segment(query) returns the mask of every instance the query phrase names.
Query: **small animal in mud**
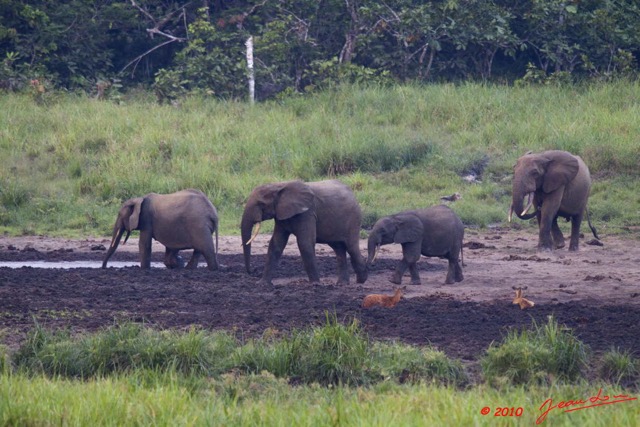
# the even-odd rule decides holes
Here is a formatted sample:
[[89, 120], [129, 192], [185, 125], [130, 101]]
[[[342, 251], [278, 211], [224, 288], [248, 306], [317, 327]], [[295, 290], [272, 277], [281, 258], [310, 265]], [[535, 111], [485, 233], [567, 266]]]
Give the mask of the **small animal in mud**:
[[421, 285], [417, 264], [420, 256], [437, 257], [448, 259], [448, 271], [445, 283], [450, 284], [463, 281], [463, 274], [461, 264], [464, 224], [452, 209], [443, 205], [438, 205], [429, 208], [405, 211], [381, 218], [375, 223], [368, 239], [368, 254], [367, 265], [371, 267], [376, 259], [380, 246], [393, 243], [401, 243], [403, 256], [390, 279], [391, 283], [400, 284], [404, 273], [408, 267], [411, 277], [411, 285]]
[[375, 306], [379, 306], [387, 308], [391, 308], [395, 307], [400, 300], [406, 287], [400, 287], [395, 290], [393, 295], [374, 294], [370, 294], [365, 297], [362, 304], [362, 308], [370, 308]]
[[524, 287], [512, 287], [512, 289], [516, 291], [516, 296], [513, 301], [513, 304], [518, 304], [522, 310], [533, 307], [535, 303], [531, 301], [524, 298], [523, 295], [523, 290], [525, 290], [529, 287], [526, 286]]

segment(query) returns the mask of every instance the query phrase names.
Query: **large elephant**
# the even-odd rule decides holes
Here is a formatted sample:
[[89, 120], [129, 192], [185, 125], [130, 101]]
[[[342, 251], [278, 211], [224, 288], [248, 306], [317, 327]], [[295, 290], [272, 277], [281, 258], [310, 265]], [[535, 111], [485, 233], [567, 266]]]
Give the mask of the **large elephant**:
[[[512, 187], [512, 202], [509, 212], [509, 222], [514, 211], [519, 218], [527, 220], [536, 217], [539, 225], [539, 234], [538, 251], [551, 251], [555, 248], [565, 247], [564, 237], [557, 222], [559, 216], [571, 221], [570, 251], [577, 251], [579, 247], [580, 226], [585, 213], [592, 232], [598, 238], [596, 230], [590, 223], [587, 207], [591, 184], [589, 169], [580, 157], [565, 151], [551, 150], [538, 153], [528, 153], [519, 158], [514, 168]], [[527, 196], [527, 204], [523, 209], [523, 200]], [[529, 214], [528, 212], [533, 205], [536, 211]]]
[[[315, 243], [326, 243], [336, 252], [338, 268], [338, 285], [349, 284], [349, 274], [346, 255], [349, 255], [359, 283], [364, 283], [367, 278], [366, 263], [359, 249], [359, 236], [362, 215], [360, 207], [351, 189], [346, 185], [336, 180], [305, 183], [301, 181], [278, 182], [262, 185], [254, 188], [247, 201], [241, 221], [241, 232], [246, 270], [251, 274], [251, 243], [259, 231], [260, 222], [274, 218], [275, 222], [273, 234], [269, 243], [266, 262], [260, 283], [271, 283], [274, 271], [291, 234], [295, 234], [305, 270], [311, 283], [319, 283], [319, 275], [316, 262]], [[256, 232], [252, 235], [252, 230], [257, 223]]]
[[[178, 268], [183, 266], [182, 258], [178, 254], [181, 249], [194, 249], [193, 254], [186, 268], [196, 268], [201, 254], [205, 256], [209, 270], [217, 270], [218, 231], [219, 221], [216, 209], [207, 197], [202, 192], [192, 189], [187, 189], [170, 194], [160, 194], [152, 193], [125, 201], [119, 211], [113, 230], [112, 240], [101, 267], [106, 268], [108, 261], [119, 245], [122, 235], [126, 231], [125, 244], [132, 230], [140, 230], [139, 248], [141, 264], [141, 268], [150, 269], [152, 246], [152, 239], [156, 239], [166, 247], [165, 264], [168, 268]], [[214, 231], [216, 236], [215, 246], [212, 237]]]
[[378, 219], [368, 237], [368, 255], [367, 264], [371, 265], [375, 260], [380, 246], [392, 243], [398, 243], [402, 245], [403, 256], [391, 278], [391, 283], [400, 284], [405, 270], [409, 268], [412, 285], [421, 285], [417, 264], [421, 255], [448, 259], [448, 271], [445, 283], [450, 284], [464, 280], [460, 260], [464, 234], [464, 225], [458, 216], [448, 206], [438, 205], [429, 208], [405, 211]]

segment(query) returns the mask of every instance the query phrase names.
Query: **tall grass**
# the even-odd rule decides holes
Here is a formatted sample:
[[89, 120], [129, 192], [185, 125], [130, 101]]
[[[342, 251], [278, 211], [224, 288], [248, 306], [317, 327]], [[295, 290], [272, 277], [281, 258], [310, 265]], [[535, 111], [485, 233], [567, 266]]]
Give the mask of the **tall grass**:
[[[210, 333], [194, 329], [182, 332], [156, 330], [136, 324], [121, 324], [96, 333], [78, 336], [48, 332], [37, 325], [19, 350], [5, 359], [6, 365], [0, 373], [0, 425], [293, 425], [515, 425], [534, 424], [544, 403], [551, 398], [554, 403], [582, 400], [598, 395], [638, 397], [633, 391], [605, 382], [587, 382], [580, 376], [587, 361], [584, 346], [552, 319], [523, 332], [510, 334], [501, 344], [491, 346], [481, 364], [489, 383], [461, 388], [468, 383], [463, 365], [431, 347], [417, 347], [391, 342], [372, 342], [362, 333], [357, 322], [341, 323], [328, 314], [324, 325], [285, 333], [268, 329], [261, 338], [244, 341], [226, 333]], [[555, 425], [636, 425], [638, 420], [637, 401], [632, 401], [568, 413], [560, 409], [550, 411], [546, 421]], [[618, 377], [637, 364], [629, 353], [611, 352], [600, 361], [602, 376]]]
[[[124, 199], [152, 192], [170, 192], [193, 186], [205, 192], [219, 209], [223, 233], [236, 233], [243, 202], [253, 187], [269, 181], [291, 179], [316, 180], [336, 176], [353, 186], [366, 216], [371, 218], [413, 207], [425, 207], [439, 202], [440, 195], [462, 192], [464, 200], [454, 206], [468, 226], [482, 226], [503, 221], [509, 203], [511, 166], [526, 150], [565, 149], [583, 156], [596, 180], [592, 202], [595, 222], [607, 221], [612, 231], [636, 223], [637, 201], [634, 197], [640, 154], [638, 103], [640, 83], [621, 82], [583, 87], [511, 87], [470, 84], [452, 85], [377, 87], [344, 86], [338, 90], [255, 105], [198, 98], [185, 99], [179, 106], [157, 105], [145, 99], [127, 99], [118, 104], [73, 96], [60, 96], [47, 105], [38, 105], [28, 96], [7, 94], [0, 97], [0, 158], [0, 229], [16, 234], [108, 235], [117, 208]], [[620, 190], [607, 196], [598, 188], [609, 188], [614, 181]], [[460, 177], [474, 173], [481, 182], [470, 184]]]
[[481, 361], [482, 368], [486, 379], [493, 385], [519, 384], [551, 384], [555, 382], [571, 382], [580, 378], [587, 366], [589, 356], [587, 347], [573, 335], [569, 329], [558, 324], [553, 317], [549, 316], [547, 324], [541, 325], [534, 324], [533, 328], [520, 331], [511, 330], [501, 343], [497, 344], [493, 343], [487, 350], [486, 354]]
[[75, 337], [66, 332], [49, 332], [36, 324], [25, 341], [12, 358], [12, 363], [18, 372], [84, 379], [143, 371], [160, 372], [173, 372], [188, 376], [218, 377], [225, 373], [259, 374], [265, 372], [295, 383], [330, 385], [355, 385], [372, 384], [382, 381], [418, 382], [424, 380], [453, 385], [462, 385], [467, 379], [460, 362], [451, 360], [442, 353], [432, 349], [370, 342], [355, 320], [347, 324], [339, 323], [335, 315], [328, 315], [324, 326], [297, 330], [283, 336], [274, 336], [268, 330], [262, 338], [243, 342], [226, 332], [208, 333], [202, 330], [191, 329], [187, 332], [159, 331], [132, 322], [113, 326], [99, 333]]
[[[155, 384], [133, 381], [127, 377], [112, 377], [83, 382], [68, 379], [28, 378], [22, 375], [0, 376], [0, 425], [72, 425], [117, 426], [161, 425], [182, 426], [207, 425], [241, 426], [254, 425], [268, 426], [275, 425], [318, 426], [332, 425], [349, 426], [421, 426], [425, 425], [506, 426], [535, 425], [540, 405], [551, 397], [557, 402], [594, 396], [602, 386], [603, 395], [634, 395], [622, 389], [599, 384], [545, 388], [512, 388], [501, 390], [483, 387], [466, 390], [423, 384], [404, 386], [385, 384], [373, 389], [340, 387], [331, 389], [316, 387], [290, 387], [283, 381], [266, 374], [247, 377], [229, 376], [203, 384], [197, 391], [189, 391], [176, 376], [167, 376]], [[638, 422], [637, 401], [566, 413], [561, 408], [548, 414], [545, 422], [554, 426], [634, 426]], [[522, 408], [522, 416], [495, 417], [496, 410]], [[484, 415], [480, 412], [486, 406], [490, 414]]]
[[629, 351], [624, 351], [614, 348], [603, 355], [601, 359], [601, 363], [599, 367], [599, 375], [603, 380], [619, 384], [632, 384], [635, 380], [636, 387], [640, 387], [640, 360]]

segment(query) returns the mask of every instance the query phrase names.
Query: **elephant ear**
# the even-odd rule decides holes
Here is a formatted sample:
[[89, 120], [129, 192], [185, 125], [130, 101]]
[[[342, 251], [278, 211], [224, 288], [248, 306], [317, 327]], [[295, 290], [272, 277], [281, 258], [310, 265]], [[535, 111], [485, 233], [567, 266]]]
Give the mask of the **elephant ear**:
[[414, 242], [422, 239], [423, 233], [423, 225], [418, 216], [411, 214], [400, 214], [395, 216], [396, 230], [394, 237], [394, 243], [405, 243]]
[[286, 183], [279, 192], [279, 197], [276, 203], [275, 211], [277, 220], [285, 220], [314, 208], [314, 194], [310, 187], [301, 181], [291, 181], [293, 182]]
[[142, 204], [145, 198], [140, 197], [138, 198], [131, 199], [125, 202], [125, 206], [129, 207], [130, 214], [128, 222], [129, 226], [127, 230], [130, 231], [138, 229], [139, 223], [139, 219], [141, 211]]
[[549, 156], [550, 161], [545, 172], [543, 184], [543, 190], [546, 194], [554, 191], [570, 182], [577, 174], [579, 167], [578, 161], [574, 156], [567, 152], [561, 151], [553, 151]]

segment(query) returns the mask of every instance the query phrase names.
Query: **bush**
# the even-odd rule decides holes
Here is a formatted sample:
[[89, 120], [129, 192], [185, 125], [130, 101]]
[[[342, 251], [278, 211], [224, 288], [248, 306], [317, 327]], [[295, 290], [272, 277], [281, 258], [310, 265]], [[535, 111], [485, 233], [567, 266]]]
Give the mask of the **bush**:
[[186, 334], [170, 331], [156, 331], [134, 323], [124, 323], [107, 329], [98, 333], [74, 339], [66, 332], [50, 333], [38, 325], [30, 333], [27, 340], [13, 357], [17, 367], [31, 373], [43, 373], [47, 375], [86, 378], [144, 369], [174, 370], [186, 374], [201, 374], [208, 375], [217, 374], [229, 369], [228, 358], [237, 345], [235, 338], [225, 333], [207, 334], [203, 331], [192, 328]]
[[547, 325], [539, 326], [534, 322], [532, 330], [511, 331], [500, 345], [491, 344], [485, 355], [481, 360], [482, 371], [491, 385], [550, 384], [555, 380], [566, 381], [575, 381], [580, 377], [588, 361], [587, 347], [567, 329], [559, 326], [552, 316], [549, 316]]
[[618, 349], [613, 349], [603, 355], [599, 369], [599, 376], [606, 381], [614, 382], [616, 384], [630, 384], [639, 379], [640, 375], [640, 360], [636, 359], [629, 351], [621, 351]]
[[468, 378], [460, 361], [450, 359], [441, 351], [430, 348], [423, 348], [397, 343], [377, 343], [373, 345], [375, 369], [385, 377], [397, 378], [400, 383], [417, 383], [424, 381], [457, 386], [463, 385], [468, 382]]
[[128, 373], [144, 383], [163, 381], [167, 375], [179, 374], [190, 388], [197, 388], [199, 377], [214, 377], [239, 374], [269, 375], [295, 383], [330, 385], [367, 385], [381, 381], [418, 382], [423, 380], [446, 384], [460, 385], [467, 380], [461, 362], [449, 360], [443, 353], [430, 348], [421, 348], [398, 344], [373, 344], [361, 330], [359, 322], [355, 319], [346, 324], [338, 322], [336, 315], [327, 314], [325, 325], [280, 334], [273, 330], [267, 330], [260, 339], [253, 339], [242, 345], [233, 335], [222, 332], [209, 333], [193, 328], [186, 332], [168, 331], [157, 331], [136, 323], [124, 323], [90, 335], [73, 337], [66, 332], [51, 333], [36, 324], [26, 341], [14, 355], [13, 360], [17, 368], [25, 373], [78, 378], [90, 378]]

